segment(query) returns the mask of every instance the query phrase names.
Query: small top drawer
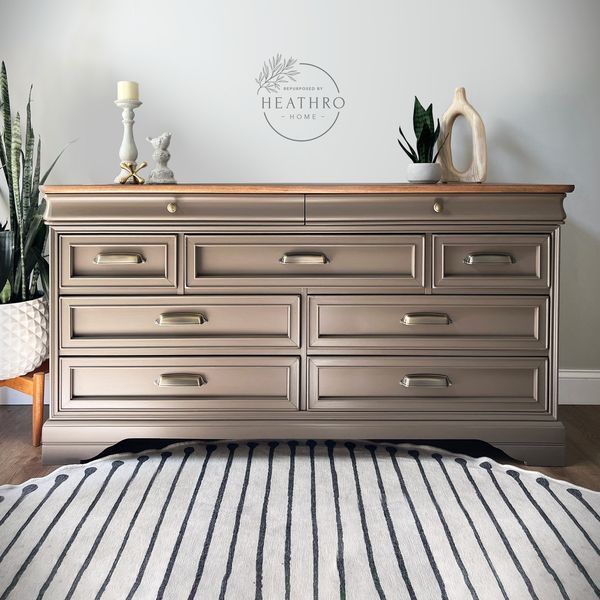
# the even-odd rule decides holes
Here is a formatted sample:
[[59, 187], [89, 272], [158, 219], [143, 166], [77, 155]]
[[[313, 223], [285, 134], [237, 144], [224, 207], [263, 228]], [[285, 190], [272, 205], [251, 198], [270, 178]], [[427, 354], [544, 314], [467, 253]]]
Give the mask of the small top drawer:
[[514, 293], [520, 291], [534, 293], [546, 293], [550, 285], [550, 236], [545, 234], [535, 235], [504, 234], [490, 235], [449, 235], [433, 235], [433, 291], [466, 293], [482, 290], [498, 293]]
[[390, 286], [417, 292], [424, 288], [423, 256], [424, 252], [424, 236], [418, 235], [220, 235], [208, 236], [186, 235], [186, 285], [189, 290], [195, 292], [215, 286], [370, 286], [375, 287]]
[[175, 291], [177, 286], [176, 267], [177, 235], [61, 235], [60, 240], [60, 283], [61, 291], [73, 290], [79, 293], [94, 293], [96, 288], [98, 292], [127, 293], [129, 288], [135, 288], [136, 293], [160, 291], [167, 294], [169, 290]]

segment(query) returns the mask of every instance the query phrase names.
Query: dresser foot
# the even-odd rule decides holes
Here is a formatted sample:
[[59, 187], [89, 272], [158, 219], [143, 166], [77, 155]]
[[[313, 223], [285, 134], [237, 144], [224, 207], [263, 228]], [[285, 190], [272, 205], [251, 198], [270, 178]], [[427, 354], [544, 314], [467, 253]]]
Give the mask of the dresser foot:
[[501, 450], [514, 459], [521, 461], [527, 465], [531, 466], [548, 467], [562, 467], [566, 465], [566, 448], [565, 444], [540, 445], [514, 444], [507, 444], [495, 443], [495, 447]]

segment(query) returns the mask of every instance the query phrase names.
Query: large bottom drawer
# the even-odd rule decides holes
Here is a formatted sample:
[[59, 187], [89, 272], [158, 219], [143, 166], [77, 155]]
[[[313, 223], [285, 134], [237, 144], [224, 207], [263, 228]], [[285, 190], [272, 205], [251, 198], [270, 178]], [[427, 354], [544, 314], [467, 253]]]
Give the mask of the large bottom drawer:
[[95, 410], [103, 416], [131, 411], [150, 413], [158, 412], [171, 413], [238, 410], [250, 411], [283, 410], [298, 410], [299, 357], [188, 357], [181, 358], [63, 358], [60, 362], [61, 374], [60, 411], [85, 411], [92, 416]]
[[495, 412], [547, 412], [547, 360], [543, 358], [481, 358], [471, 357], [449, 358], [361, 357], [311, 357], [308, 362], [309, 378], [308, 408], [312, 411], [411, 411], [424, 419], [436, 412], [484, 413]]

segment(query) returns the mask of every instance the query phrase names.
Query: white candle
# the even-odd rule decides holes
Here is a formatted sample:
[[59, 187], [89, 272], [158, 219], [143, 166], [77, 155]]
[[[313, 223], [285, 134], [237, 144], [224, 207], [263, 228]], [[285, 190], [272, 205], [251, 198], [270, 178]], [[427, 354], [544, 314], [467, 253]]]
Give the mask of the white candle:
[[119, 81], [117, 85], [118, 91], [117, 100], [132, 100], [139, 101], [139, 86], [137, 82], [129, 81]]

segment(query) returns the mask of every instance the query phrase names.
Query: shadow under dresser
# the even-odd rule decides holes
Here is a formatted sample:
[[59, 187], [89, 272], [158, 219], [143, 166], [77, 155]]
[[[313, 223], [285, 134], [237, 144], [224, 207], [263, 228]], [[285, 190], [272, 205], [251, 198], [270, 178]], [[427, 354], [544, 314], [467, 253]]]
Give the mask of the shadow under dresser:
[[50, 227], [51, 287], [51, 414], [43, 429], [43, 459], [47, 464], [87, 459], [125, 438], [257, 438], [473, 439], [488, 442], [515, 458], [539, 465], [564, 464], [564, 428], [557, 419], [559, 228], [564, 219], [563, 200], [573, 186], [512, 184], [380, 185], [200, 185], [45, 186], [46, 220]]

